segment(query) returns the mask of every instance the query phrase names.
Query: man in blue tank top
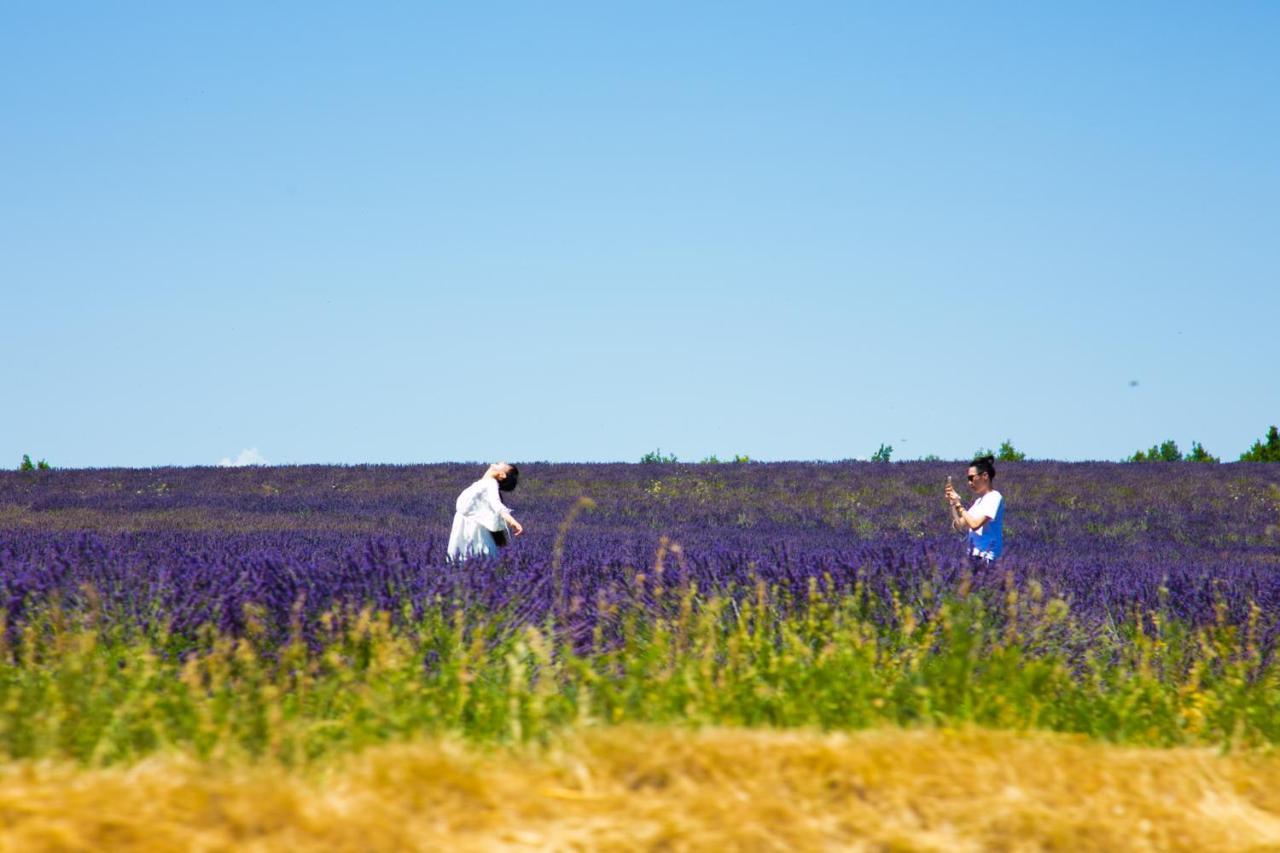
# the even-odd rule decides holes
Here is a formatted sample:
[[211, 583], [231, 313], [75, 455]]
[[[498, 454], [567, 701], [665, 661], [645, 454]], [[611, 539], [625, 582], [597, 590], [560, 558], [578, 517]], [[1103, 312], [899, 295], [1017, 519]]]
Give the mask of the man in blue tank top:
[[965, 509], [960, 497], [948, 479], [946, 495], [951, 507], [953, 528], [967, 533], [970, 558], [986, 566], [1000, 557], [1003, 551], [1003, 524], [1004, 508], [1002, 495], [993, 488], [992, 482], [995, 476], [994, 457], [989, 455], [973, 460], [967, 472], [968, 486], [978, 498], [969, 509]]

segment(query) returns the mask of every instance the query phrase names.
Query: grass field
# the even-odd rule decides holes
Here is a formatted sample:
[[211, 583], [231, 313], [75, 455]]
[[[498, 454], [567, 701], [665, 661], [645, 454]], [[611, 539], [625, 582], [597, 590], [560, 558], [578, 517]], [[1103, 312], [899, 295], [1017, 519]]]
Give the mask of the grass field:
[[133, 766], [92, 770], [62, 763], [20, 762], [0, 770], [0, 846], [5, 849], [228, 850], [518, 850], [551, 849], [683, 850], [1258, 850], [1280, 848], [1280, 758], [1270, 755], [1221, 755], [1209, 749], [1146, 749], [1111, 746], [1069, 737], [970, 730], [874, 730], [851, 734], [758, 730], [617, 727], [577, 732], [542, 749], [482, 749], [449, 739], [373, 748], [299, 772], [270, 764], [210, 764], [178, 756], [155, 756]]
[[532, 466], [519, 513], [532, 531], [495, 561], [445, 562], [441, 534], [465, 467], [46, 472], [0, 476], [0, 850], [485, 849], [1280, 850], [1280, 576], [1276, 572], [1280, 492], [1271, 466], [1193, 466], [1172, 480], [1158, 467], [1026, 463], [1009, 467], [1010, 553], [994, 572], [973, 572], [935, 510], [946, 463], [895, 466], [786, 464], [726, 466]]

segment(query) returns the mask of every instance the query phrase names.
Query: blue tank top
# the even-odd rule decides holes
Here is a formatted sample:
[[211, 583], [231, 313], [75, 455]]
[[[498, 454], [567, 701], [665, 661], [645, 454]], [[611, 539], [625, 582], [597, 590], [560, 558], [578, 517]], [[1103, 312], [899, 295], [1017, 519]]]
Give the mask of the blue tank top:
[[968, 535], [971, 555], [991, 560], [999, 559], [1003, 551], [1003, 527], [1004, 505], [1002, 496], [998, 491], [992, 490], [977, 500], [969, 510], [970, 514], [980, 514], [991, 519], [977, 530], [969, 530]]

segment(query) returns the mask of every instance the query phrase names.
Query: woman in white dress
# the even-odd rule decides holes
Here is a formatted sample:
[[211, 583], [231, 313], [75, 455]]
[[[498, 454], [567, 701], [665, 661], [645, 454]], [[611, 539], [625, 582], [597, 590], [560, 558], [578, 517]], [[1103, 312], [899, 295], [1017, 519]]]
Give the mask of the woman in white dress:
[[515, 536], [523, 535], [523, 527], [501, 501], [499, 493], [513, 491], [518, 483], [518, 467], [504, 462], [491, 464], [483, 476], [460, 494], [455, 505], [455, 512], [447, 550], [448, 560], [462, 560], [474, 556], [496, 556], [499, 547], [494, 534], [505, 540], [508, 531]]

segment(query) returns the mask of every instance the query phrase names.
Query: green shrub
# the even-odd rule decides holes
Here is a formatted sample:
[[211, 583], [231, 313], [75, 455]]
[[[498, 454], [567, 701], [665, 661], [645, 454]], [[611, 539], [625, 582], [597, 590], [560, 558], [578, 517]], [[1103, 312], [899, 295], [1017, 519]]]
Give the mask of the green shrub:
[[1219, 458], [1208, 453], [1199, 442], [1193, 442], [1191, 449], [1184, 458], [1184, 461], [1192, 462], [1217, 463], [1221, 462]]
[[892, 445], [887, 445], [882, 443], [876, 452], [871, 456], [870, 461], [875, 462], [889, 462], [893, 451]]
[[1013, 445], [1010, 439], [1006, 439], [1000, 446], [999, 450], [995, 454], [997, 461], [1009, 462], [1010, 461], [1024, 461], [1026, 458], [1026, 454], [1017, 450]]
[[1240, 461], [1247, 462], [1280, 462], [1280, 430], [1273, 424], [1267, 433], [1265, 445], [1262, 440], [1256, 441], [1248, 451], [1241, 455]]
[[[751, 462], [750, 457], [744, 454], [740, 455], [735, 454], [730, 461], [735, 464], [745, 464]], [[702, 464], [720, 464], [721, 460], [713, 454], [701, 460]], [[675, 461], [674, 457], [667, 461]]]
[[653, 451], [645, 453], [640, 459], [640, 463], [645, 464], [657, 464], [674, 463], [678, 461], [676, 454], [663, 455], [660, 448]]
[[1147, 451], [1139, 450], [1132, 456], [1123, 461], [1129, 462], [1175, 462], [1184, 460], [1182, 454], [1174, 440], [1170, 439], [1157, 446], [1153, 446]]
[[33, 463], [28, 453], [23, 455], [18, 471], [51, 470], [51, 467], [45, 459], [41, 459], [37, 462]]

